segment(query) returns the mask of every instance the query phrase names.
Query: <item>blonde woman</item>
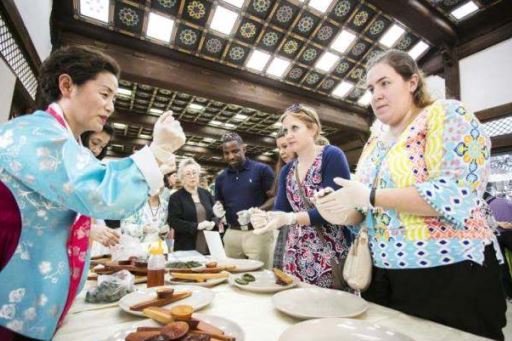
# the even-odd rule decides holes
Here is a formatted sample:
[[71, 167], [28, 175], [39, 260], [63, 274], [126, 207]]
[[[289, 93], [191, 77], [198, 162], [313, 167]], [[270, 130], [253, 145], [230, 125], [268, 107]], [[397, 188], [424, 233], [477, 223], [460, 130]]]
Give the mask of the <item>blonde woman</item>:
[[321, 125], [317, 113], [311, 108], [299, 104], [290, 106], [281, 117], [282, 127], [287, 144], [287, 152], [295, 153], [297, 157], [285, 165], [279, 174], [278, 190], [273, 212], [265, 212], [254, 214], [251, 220], [257, 234], [289, 225], [283, 260], [283, 267], [284, 271], [297, 277], [302, 281], [323, 287], [340, 289], [344, 287], [335, 279], [332, 266], [334, 260], [338, 265], [344, 262], [347, 252], [349, 243], [345, 238], [344, 227], [330, 224], [321, 217], [317, 209], [313, 207], [313, 202], [314, 193], [326, 187], [337, 186], [332, 182], [335, 177], [349, 178], [350, 174], [348, 164], [344, 154], [339, 148], [331, 145], [319, 146], [316, 142], [321, 132]]

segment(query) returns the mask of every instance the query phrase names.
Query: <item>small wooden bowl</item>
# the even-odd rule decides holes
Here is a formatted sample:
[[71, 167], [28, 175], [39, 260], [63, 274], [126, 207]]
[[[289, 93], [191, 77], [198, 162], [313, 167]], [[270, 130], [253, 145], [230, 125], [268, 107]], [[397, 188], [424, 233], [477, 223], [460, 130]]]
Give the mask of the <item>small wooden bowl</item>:
[[165, 287], [163, 288], [161, 288], [157, 289], [157, 298], [161, 299], [170, 298], [173, 296], [174, 290], [173, 288]]
[[179, 320], [183, 321], [190, 320], [194, 311], [193, 307], [188, 305], [179, 305], [172, 308], [171, 309], [171, 316], [176, 319]]

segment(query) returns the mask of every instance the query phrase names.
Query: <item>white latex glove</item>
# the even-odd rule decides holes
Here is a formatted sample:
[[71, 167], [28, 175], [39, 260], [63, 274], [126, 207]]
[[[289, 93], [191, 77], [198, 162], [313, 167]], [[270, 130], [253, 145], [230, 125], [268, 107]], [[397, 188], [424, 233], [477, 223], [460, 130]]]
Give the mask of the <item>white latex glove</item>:
[[154, 126], [153, 133], [153, 141], [150, 146], [150, 148], [155, 156], [161, 163], [165, 164], [169, 162], [172, 156], [172, 153], [181, 147], [186, 141], [185, 135], [179, 122], [173, 118], [172, 111], [167, 111], [160, 116]]
[[159, 234], [167, 234], [169, 232], [170, 228], [168, 224], [166, 224], [162, 226], [159, 229]]
[[370, 188], [363, 184], [357, 181], [340, 178], [335, 178], [334, 182], [343, 187], [335, 191], [322, 197], [316, 198], [315, 203], [317, 209], [325, 212], [330, 211], [341, 211], [348, 208], [360, 208], [364, 209], [370, 207], [369, 197], [370, 193]]
[[250, 218], [251, 214], [250, 214], [249, 210], [244, 210], [237, 212], [238, 219], [237, 217], [237, 219], [240, 226], [248, 225], [250, 222]]
[[226, 212], [225, 211], [221, 202], [219, 201], [217, 201], [212, 208], [214, 214], [217, 218], [221, 218], [224, 217]]
[[118, 244], [119, 242], [120, 236], [118, 232], [104, 225], [93, 224], [91, 227], [90, 236], [91, 239], [101, 244], [106, 247], [110, 247]]
[[205, 220], [205, 221], [200, 222], [197, 227], [198, 230], [212, 230], [215, 225], [215, 222]]
[[145, 225], [143, 228], [143, 233], [145, 234], [149, 234], [158, 233], [159, 229], [156, 227], [149, 225]]
[[262, 234], [267, 232], [272, 231], [286, 225], [292, 225], [296, 223], [296, 216], [294, 212], [287, 212], [271, 211], [273, 212], [268, 212], [268, 216], [269, 222], [262, 228], [257, 229], [254, 225], [254, 234]]
[[176, 159], [174, 154], [171, 154], [171, 155], [168, 160], [160, 165], [160, 171], [161, 171], [163, 175], [165, 175], [175, 170], [176, 170]]
[[263, 211], [260, 210], [260, 212], [256, 212], [251, 215], [250, 220], [251, 223], [254, 229], [259, 229], [263, 228], [268, 224], [269, 220], [269, 212]]

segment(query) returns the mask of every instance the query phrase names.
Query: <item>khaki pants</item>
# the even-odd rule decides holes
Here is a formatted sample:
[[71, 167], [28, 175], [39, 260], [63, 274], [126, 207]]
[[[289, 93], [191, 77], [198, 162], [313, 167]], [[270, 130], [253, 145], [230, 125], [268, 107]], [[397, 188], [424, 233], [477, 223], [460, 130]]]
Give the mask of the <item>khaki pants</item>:
[[243, 231], [229, 228], [224, 235], [224, 247], [227, 256], [231, 258], [244, 259], [246, 258], [263, 261], [265, 268], [270, 268], [272, 261], [272, 257], [274, 241], [274, 235], [272, 231], [259, 235], [254, 234], [252, 231]]

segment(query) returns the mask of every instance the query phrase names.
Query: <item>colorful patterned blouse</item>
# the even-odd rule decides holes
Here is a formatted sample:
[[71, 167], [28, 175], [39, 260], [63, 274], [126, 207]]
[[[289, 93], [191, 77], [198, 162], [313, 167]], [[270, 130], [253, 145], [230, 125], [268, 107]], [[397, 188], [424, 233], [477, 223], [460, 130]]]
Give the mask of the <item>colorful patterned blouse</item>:
[[490, 152], [490, 141], [473, 113], [466, 111], [460, 102], [452, 100], [439, 100], [424, 109], [406, 129], [394, 144], [386, 144], [379, 133], [373, 133], [363, 151], [357, 168], [356, 179], [371, 187], [377, 175], [377, 188], [403, 188], [414, 186], [422, 197], [439, 213], [439, 217], [425, 217], [378, 208], [362, 222], [369, 227], [370, 243], [374, 265], [381, 268], [397, 269], [404, 268], [427, 268], [470, 260], [482, 264], [484, 260], [484, 247], [491, 242], [493, 236], [482, 211], [483, 200], [481, 198], [486, 186], [489, 173], [488, 161]]

